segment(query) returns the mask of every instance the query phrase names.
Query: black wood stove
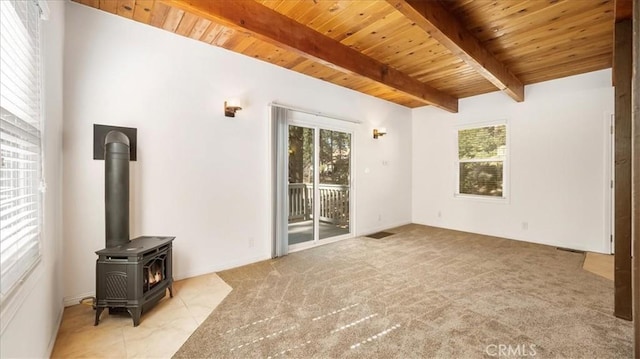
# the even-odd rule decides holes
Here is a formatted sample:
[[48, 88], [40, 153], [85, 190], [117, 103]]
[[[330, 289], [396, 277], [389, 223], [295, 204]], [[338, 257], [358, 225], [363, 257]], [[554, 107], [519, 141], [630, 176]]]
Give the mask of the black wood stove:
[[171, 297], [173, 297], [172, 254], [172, 243], [175, 237], [159, 236], [144, 236], [129, 240], [129, 159], [130, 153], [128, 136], [119, 131], [110, 131], [105, 138], [105, 193], [106, 215], [106, 247], [96, 252], [98, 256], [96, 267], [96, 313], [94, 325], [98, 325], [101, 314], [106, 307], [110, 313], [128, 312], [132, 317], [134, 326], [139, 326], [141, 314], [152, 307], [165, 296], [167, 288]]
[[172, 242], [175, 237], [139, 237], [122, 246], [106, 248], [96, 252], [99, 256], [96, 267], [96, 310], [95, 325], [98, 325], [101, 313], [105, 308], [109, 308], [110, 313], [126, 310], [132, 316], [134, 327], [139, 325], [141, 314], [149, 309], [165, 296], [167, 288], [173, 298], [172, 259]]

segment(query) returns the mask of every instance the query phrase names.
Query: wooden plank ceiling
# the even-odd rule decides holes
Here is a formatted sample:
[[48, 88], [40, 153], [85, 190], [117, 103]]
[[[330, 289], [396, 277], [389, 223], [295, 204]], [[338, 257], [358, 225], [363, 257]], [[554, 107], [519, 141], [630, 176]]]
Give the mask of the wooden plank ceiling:
[[411, 108], [432, 105], [457, 113], [458, 99], [501, 90], [516, 101], [524, 101], [524, 85], [612, 67], [614, 11], [614, 0], [272, 0], [73, 0], [89, 6], [274, 64], [301, 73]]

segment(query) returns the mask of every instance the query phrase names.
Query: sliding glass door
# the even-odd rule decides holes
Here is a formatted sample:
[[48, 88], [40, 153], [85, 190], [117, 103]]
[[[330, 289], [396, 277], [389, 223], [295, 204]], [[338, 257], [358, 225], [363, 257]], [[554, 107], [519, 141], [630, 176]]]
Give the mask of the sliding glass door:
[[351, 158], [352, 146], [350, 133], [335, 130], [323, 129], [317, 126], [308, 126], [294, 123], [289, 125], [288, 152], [288, 244], [292, 246], [304, 243], [311, 246], [321, 240], [347, 235], [351, 232], [350, 224], [351, 208], [350, 191], [351, 175]]
[[351, 133], [320, 129], [319, 138], [319, 179], [318, 183], [319, 201], [319, 239], [324, 239], [350, 233], [350, 181], [351, 159]]
[[315, 137], [316, 129], [291, 125], [289, 126], [288, 169], [288, 206], [289, 210], [288, 219], [288, 241], [289, 245], [305, 242], [313, 241], [316, 225], [314, 218], [315, 166]]

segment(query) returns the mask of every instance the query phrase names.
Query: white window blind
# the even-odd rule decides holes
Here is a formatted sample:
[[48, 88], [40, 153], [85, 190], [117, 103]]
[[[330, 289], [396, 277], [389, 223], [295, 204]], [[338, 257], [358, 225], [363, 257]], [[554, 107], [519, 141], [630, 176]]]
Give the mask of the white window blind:
[[41, 11], [36, 1], [0, 0], [0, 144], [1, 156], [0, 179], [0, 284], [2, 301], [10, 296], [39, 260], [42, 216], [42, 195], [40, 190], [42, 181], [41, 126], [40, 119], [40, 63], [39, 24]]
[[458, 179], [457, 194], [498, 198], [505, 198], [505, 165], [507, 153], [507, 130], [505, 124], [463, 129], [458, 130]]

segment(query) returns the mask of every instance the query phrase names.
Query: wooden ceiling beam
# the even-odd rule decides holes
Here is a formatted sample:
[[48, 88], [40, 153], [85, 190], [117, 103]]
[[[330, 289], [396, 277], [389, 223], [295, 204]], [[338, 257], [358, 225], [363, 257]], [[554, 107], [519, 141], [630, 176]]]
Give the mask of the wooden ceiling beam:
[[160, 3], [189, 12], [232, 28], [249, 34], [259, 39], [287, 49], [300, 55], [344, 72], [362, 76], [405, 93], [422, 102], [454, 113], [458, 111], [458, 99], [434, 88], [406, 74], [388, 66], [285, 16], [255, 1], [246, 1], [224, 0], [215, 1], [205, 0], [158, 0]]
[[524, 86], [520, 80], [510, 72], [508, 68], [491, 54], [473, 34], [466, 29], [462, 24], [437, 1], [431, 0], [388, 0], [386, 1], [421, 28], [455, 55], [461, 59], [498, 88], [504, 91], [515, 100], [519, 102], [524, 101]]
[[614, 5], [614, 13], [615, 21], [618, 22], [623, 20], [632, 18], [633, 8], [633, 0], [615, 0]]

